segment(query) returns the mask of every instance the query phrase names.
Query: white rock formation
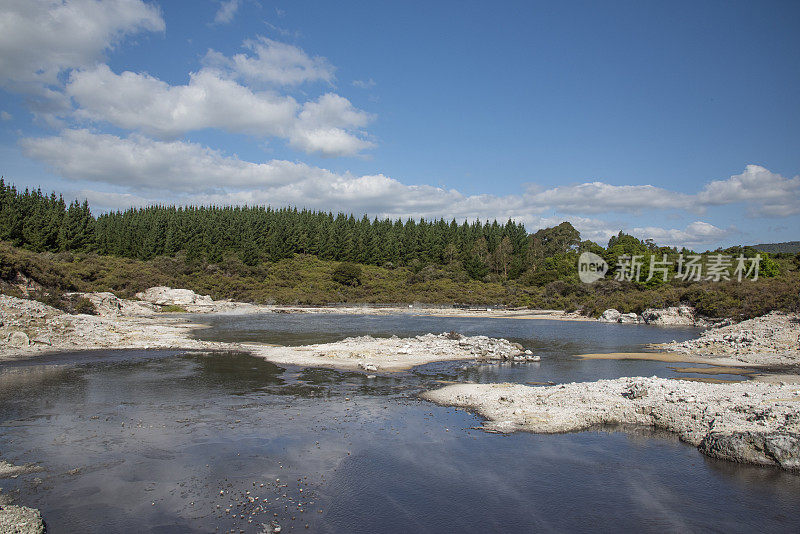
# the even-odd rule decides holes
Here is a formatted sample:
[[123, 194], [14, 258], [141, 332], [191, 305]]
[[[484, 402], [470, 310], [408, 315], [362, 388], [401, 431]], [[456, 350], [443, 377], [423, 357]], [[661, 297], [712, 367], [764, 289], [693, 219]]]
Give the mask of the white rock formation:
[[647, 308], [642, 314], [643, 321], [648, 324], [663, 326], [691, 326], [696, 324], [695, 313], [694, 307], [686, 306], [679, 306], [660, 309]]
[[748, 382], [729, 384], [710, 384], [658, 378], [633, 377], [593, 382], [534, 387], [518, 384], [457, 384], [424, 393], [423, 398], [445, 405], [474, 409], [489, 420], [483, 426], [489, 430], [504, 432], [519, 430], [547, 433], [578, 431], [597, 425], [616, 424], [646, 425], [675, 432], [685, 441], [697, 446], [704, 454], [736, 461], [777, 466], [794, 470], [800, 469], [800, 390], [797, 385], [782, 385]]
[[602, 314], [599, 319], [599, 321], [604, 322], [615, 323], [620, 322], [621, 313], [615, 309], [606, 309]]
[[163, 306], [173, 305], [185, 307], [188, 306], [204, 306], [211, 307], [214, 303], [210, 296], [204, 295], [199, 295], [193, 291], [188, 289], [175, 289], [164, 286], [159, 286], [150, 288], [142, 292], [137, 293], [136, 297], [143, 301], [149, 302], [156, 305]]

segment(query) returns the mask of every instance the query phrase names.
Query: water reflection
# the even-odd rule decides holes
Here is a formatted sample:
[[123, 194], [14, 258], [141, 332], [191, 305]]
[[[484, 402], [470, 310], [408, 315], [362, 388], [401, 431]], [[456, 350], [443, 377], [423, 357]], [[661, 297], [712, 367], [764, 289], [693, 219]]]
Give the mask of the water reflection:
[[[504, 437], [473, 429], [482, 423], [473, 414], [420, 401], [415, 394], [446, 381], [569, 381], [636, 374], [675, 374], [660, 362], [576, 360], [573, 353], [611, 351], [693, 333], [660, 329], [617, 329], [617, 342], [590, 323], [532, 324], [528, 321], [494, 321], [482, 332], [473, 320], [420, 319], [404, 326], [407, 333], [453, 330], [511, 337], [544, 355], [538, 364], [467, 365], [464, 361], [430, 364], [404, 374], [368, 377], [364, 374], [277, 366], [243, 353], [177, 353], [173, 351], [120, 351], [52, 356], [44, 360], [0, 364], [0, 452], [11, 463], [39, 462], [46, 471], [3, 481], [4, 492], [19, 491], [20, 502], [41, 508], [52, 532], [171, 532], [258, 531], [262, 522], [277, 520], [287, 529], [321, 532], [437, 532], [638, 530], [796, 531], [800, 523], [795, 511], [800, 503], [800, 477], [771, 469], [744, 466], [708, 459], [671, 435], [644, 429], [600, 429], [574, 434], [548, 436], [520, 433]], [[327, 318], [321, 323], [307, 322], [307, 331], [291, 334], [317, 341], [338, 325], [338, 335], [390, 332], [398, 318]], [[259, 318], [258, 331], [248, 334], [238, 325], [233, 334], [277, 340], [296, 325], [294, 317], [279, 316], [267, 329]]]

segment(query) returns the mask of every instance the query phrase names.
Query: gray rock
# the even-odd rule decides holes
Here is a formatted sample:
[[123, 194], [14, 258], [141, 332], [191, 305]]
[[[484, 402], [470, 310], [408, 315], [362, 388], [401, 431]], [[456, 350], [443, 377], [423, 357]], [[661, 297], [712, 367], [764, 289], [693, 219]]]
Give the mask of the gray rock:
[[642, 314], [642, 320], [648, 324], [664, 326], [688, 326], [696, 324], [694, 308], [687, 306], [681, 306], [677, 307], [671, 307], [660, 309], [656, 309], [650, 308], [645, 310]]
[[627, 313], [625, 314], [621, 314], [619, 318], [618, 322], [628, 324], [636, 324], [641, 322], [639, 316], [634, 313]]
[[709, 456], [739, 462], [778, 466], [785, 469], [796, 470], [800, 469], [800, 434], [785, 432], [761, 433], [745, 431], [747, 432], [712, 432], [706, 435], [698, 447], [700, 451]]
[[603, 312], [604, 313], [600, 316], [599, 321], [604, 322], [610, 322], [614, 323], [619, 322], [621, 314], [618, 310], [614, 309], [608, 309]]
[[622, 392], [622, 396], [629, 399], [636, 399], [641, 398], [647, 396], [648, 391], [647, 387], [644, 383], [640, 382], [632, 382], [625, 391]]
[[32, 343], [36, 344], [40, 344], [50, 346], [52, 345], [52, 342], [50, 336], [46, 335], [42, 335], [37, 337], [32, 340]]
[[8, 340], [9, 345], [16, 348], [22, 348], [30, 346], [30, 340], [27, 334], [23, 332], [19, 331], [14, 331], [9, 335]]
[[46, 530], [39, 510], [34, 509], [23, 506], [4, 504], [0, 506], [0, 532], [6, 533], [25, 534], [43, 534]]

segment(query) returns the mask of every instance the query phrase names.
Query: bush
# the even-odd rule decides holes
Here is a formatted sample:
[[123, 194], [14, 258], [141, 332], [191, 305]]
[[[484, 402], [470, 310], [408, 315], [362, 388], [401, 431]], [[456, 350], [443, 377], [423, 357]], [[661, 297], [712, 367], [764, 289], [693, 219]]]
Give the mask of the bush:
[[342, 285], [354, 287], [361, 285], [362, 269], [360, 266], [350, 263], [342, 263], [334, 269], [332, 276], [332, 280]]
[[97, 315], [97, 311], [95, 306], [88, 298], [84, 297], [79, 297], [72, 306], [72, 313], [77, 314]]

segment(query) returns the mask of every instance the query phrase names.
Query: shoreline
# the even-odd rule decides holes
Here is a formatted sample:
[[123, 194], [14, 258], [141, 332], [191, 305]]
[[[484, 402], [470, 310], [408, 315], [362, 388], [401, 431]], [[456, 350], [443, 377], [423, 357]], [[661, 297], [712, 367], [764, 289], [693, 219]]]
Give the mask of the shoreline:
[[677, 434], [680, 439], [697, 447], [703, 454], [736, 462], [778, 467], [795, 472], [800, 471], [800, 392], [796, 385], [783, 385], [749, 381], [745, 382], [720, 383], [638, 377], [625, 377], [620, 379], [546, 386], [533, 386], [506, 383], [484, 384], [456, 384], [423, 393], [419, 396], [438, 405], [463, 408], [473, 411], [485, 419], [482, 429], [492, 432], [506, 433], [521, 431], [549, 434], [583, 431], [601, 425], [637, 425], [666, 430]]
[[[0, 331], [8, 340], [0, 348], [0, 361], [28, 359], [41, 355], [74, 351], [136, 349], [187, 350], [217, 352], [245, 352], [277, 364], [332, 368], [347, 371], [374, 372], [397, 372], [433, 362], [459, 360], [482, 361], [538, 361], [538, 357], [517, 344], [484, 336], [462, 336], [458, 334], [430, 334], [408, 338], [374, 338], [367, 336], [348, 338], [332, 343], [297, 346], [279, 346], [257, 343], [203, 341], [193, 337], [192, 332], [205, 326], [192, 321], [193, 313], [170, 314], [158, 312], [135, 301], [110, 300], [109, 295], [95, 295], [95, 300], [102, 300], [101, 315], [70, 315], [39, 302], [0, 295]], [[237, 309], [227, 302], [220, 305], [229, 311], [252, 313], [254, 308], [247, 304]]]
[[[369, 359], [370, 350], [387, 371], [397, 371], [432, 362], [475, 358], [469, 352], [447, 353], [435, 348], [428, 354], [417, 354], [413, 357], [398, 357], [399, 349], [386, 341], [371, 340], [371, 344], [349, 347], [333, 344], [298, 347], [274, 347], [266, 344], [204, 341], [194, 338], [192, 332], [208, 326], [192, 318], [210, 314], [228, 315], [285, 314], [398, 315], [463, 318], [580, 321], [599, 322], [595, 319], [558, 310], [472, 308], [468, 309], [411, 305], [407, 307], [363, 305], [321, 307], [258, 305], [228, 301], [216, 301], [188, 290], [156, 287], [136, 295], [142, 300], [120, 299], [110, 293], [79, 294], [92, 302], [99, 315], [71, 315], [36, 301], [0, 295], [0, 336], [6, 337], [6, 343], [0, 347], [0, 361], [26, 358], [67, 351], [114, 349], [142, 349], [233, 351], [247, 352], [280, 364], [305, 365], [347, 370], [360, 370], [352, 356], [330, 357], [338, 351], [367, 351], [362, 359]], [[679, 343], [651, 345], [652, 352], [576, 354], [580, 359], [641, 359], [673, 363], [704, 364], [727, 367], [766, 369], [770, 367], [788, 368], [787, 375], [793, 375], [796, 364], [800, 374], [800, 351], [797, 333], [791, 333], [789, 341], [795, 340], [795, 345], [787, 346], [785, 335], [779, 339], [783, 345], [767, 344], [771, 353], [751, 352], [765, 347], [753, 342], [761, 332], [753, 332], [753, 324], [775, 337], [775, 326], [797, 330], [798, 317], [774, 313], [767, 316], [719, 328], [706, 329], [695, 339]], [[171, 313], [159, 311], [164, 307], [179, 308], [186, 312]], [[314, 351], [327, 352], [324, 356], [309, 354]], [[709, 345], [717, 349], [715, 353], [709, 353]]]

